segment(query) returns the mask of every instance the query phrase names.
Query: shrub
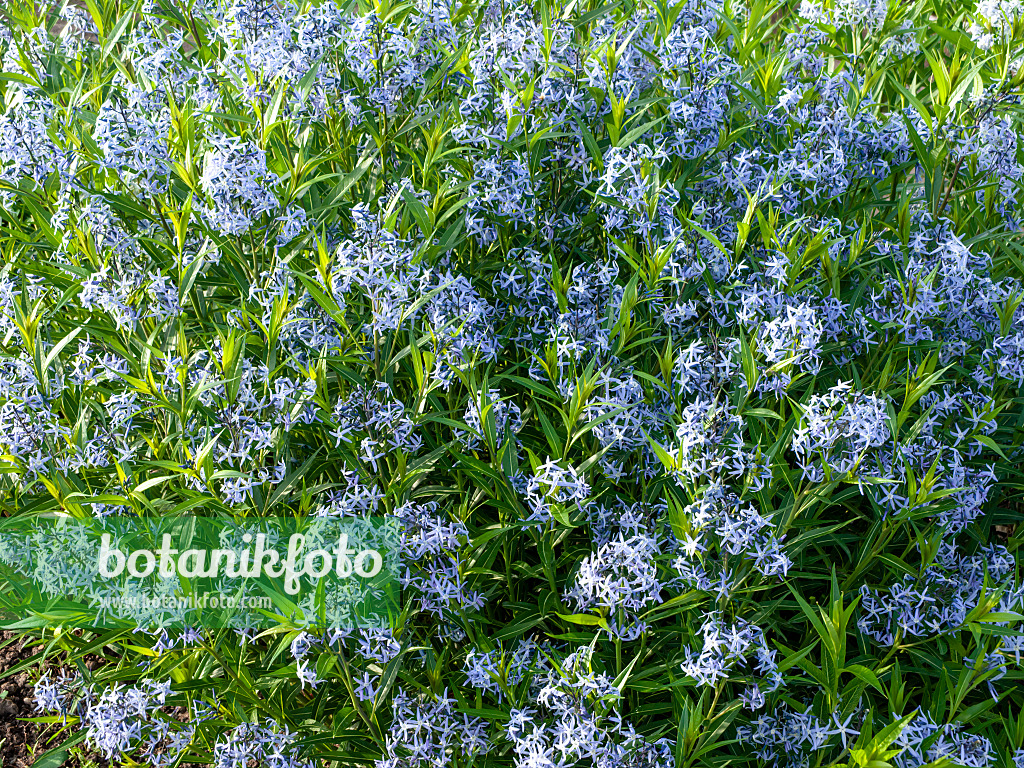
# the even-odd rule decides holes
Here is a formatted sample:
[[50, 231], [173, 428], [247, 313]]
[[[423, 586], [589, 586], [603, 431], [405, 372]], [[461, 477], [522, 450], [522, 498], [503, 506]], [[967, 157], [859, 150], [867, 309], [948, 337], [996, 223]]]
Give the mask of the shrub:
[[232, 767], [370, 764], [385, 768], [741, 765], [1024, 766], [1019, 505], [1024, 373], [1021, 122], [1023, 15], [1019, 2], [749, 1], [486, 2], [274, 3], [269, 0], [88, 0], [86, 7], [3, 4], [0, 140], [0, 443], [8, 514], [396, 517], [403, 523], [403, 609], [392, 629], [306, 633], [285, 620], [269, 631], [70, 630], [35, 616], [47, 651], [80, 673], [40, 678], [36, 698], [43, 720], [63, 723], [52, 759], [82, 739], [114, 763]]

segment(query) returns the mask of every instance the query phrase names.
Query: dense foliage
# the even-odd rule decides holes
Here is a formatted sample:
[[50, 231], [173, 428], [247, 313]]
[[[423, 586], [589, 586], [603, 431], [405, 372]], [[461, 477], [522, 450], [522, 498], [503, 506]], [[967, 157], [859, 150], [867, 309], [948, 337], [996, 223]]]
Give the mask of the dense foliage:
[[43, 616], [22, 623], [46, 643], [38, 662], [66, 660], [80, 675], [44, 675], [35, 688], [42, 719], [62, 724], [51, 760], [86, 745], [117, 764], [293, 767], [358, 763], [387, 768], [755, 765], [1024, 767], [1019, 503], [1024, 371], [1021, 109], [1024, 9], [1019, 0], [826, 0], [822, 3], [492, 0], [298, 4], [256, 0], [88, 0], [86, 8], [4, 0], [0, 33], [0, 485], [5, 513], [394, 516], [404, 524], [404, 609], [394, 631], [301, 632], [284, 617], [273, 631], [65, 631]]

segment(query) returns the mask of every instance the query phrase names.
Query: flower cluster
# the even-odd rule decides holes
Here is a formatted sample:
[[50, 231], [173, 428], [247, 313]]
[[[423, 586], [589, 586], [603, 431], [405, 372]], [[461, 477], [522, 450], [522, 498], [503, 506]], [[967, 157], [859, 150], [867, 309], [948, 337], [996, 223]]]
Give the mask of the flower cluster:
[[152, 768], [166, 768], [177, 763], [194, 734], [194, 727], [188, 724], [183, 728], [172, 729], [172, 721], [163, 710], [168, 698], [172, 694], [170, 681], [145, 680], [137, 686], [114, 686], [97, 693], [88, 687], [84, 687], [80, 678], [70, 678], [63, 674], [54, 681], [46, 673], [36, 682], [34, 690], [37, 710], [47, 713], [58, 712], [66, 718], [71, 713], [81, 718], [89, 744], [109, 761], [125, 753], [138, 753]]

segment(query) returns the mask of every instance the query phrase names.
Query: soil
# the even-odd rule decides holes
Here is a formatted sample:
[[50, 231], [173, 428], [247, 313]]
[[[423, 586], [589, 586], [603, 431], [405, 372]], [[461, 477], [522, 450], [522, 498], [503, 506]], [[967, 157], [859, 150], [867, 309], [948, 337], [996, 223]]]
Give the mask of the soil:
[[[27, 644], [21, 640], [10, 641], [19, 635], [14, 632], [0, 631], [0, 645], [8, 644], [0, 650], [0, 734], [0, 767], [5, 768], [30, 768], [40, 755], [61, 743], [69, 734], [56, 735], [60, 725], [29, 723], [24, 718], [36, 717], [43, 713], [36, 712], [32, 686], [27, 670], [8, 677], [2, 677], [10, 669], [42, 650], [42, 645]], [[108, 765], [100, 756], [79, 745], [67, 757], [61, 768], [94, 768]], [[93, 670], [101, 661], [98, 657], [85, 657], [86, 666]]]
[[[42, 649], [41, 645], [26, 644], [21, 640], [10, 641], [19, 635], [14, 632], [0, 631], [0, 646], [10, 643], [0, 649], [0, 733], [0, 768], [30, 768], [40, 755], [59, 744], [71, 734], [63, 734], [55, 738], [60, 725], [32, 723], [24, 719], [41, 715], [35, 709], [33, 690], [27, 670], [9, 677], [3, 677], [8, 671]], [[60, 768], [106, 768], [111, 764], [100, 755], [87, 748], [85, 744], [79, 744], [68, 755]], [[99, 656], [89, 655], [82, 659], [88, 669], [93, 670], [104, 662]], [[180, 720], [187, 720], [187, 713], [179, 709], [172, 713]], [[195, 763], [185, 763], [179, 768], [206, 768]]]
[[[35, 723], [24, 721], [20, 719], [35, 716], [33, 690], [27, 671], [23, 671], [13, 676], [0, 679], [0, 764], [5, 768], [29, 768], [40, 752], [33, 753], [29, 748], [40, 742], [42, 728]], [[32, 647], [25, 647], [21, 641], [16, 641], [0, 649], [0, 676], [37, 651]], [[8, 642], [17, 635], [11, 632], [0, 632], [0, 645]]]

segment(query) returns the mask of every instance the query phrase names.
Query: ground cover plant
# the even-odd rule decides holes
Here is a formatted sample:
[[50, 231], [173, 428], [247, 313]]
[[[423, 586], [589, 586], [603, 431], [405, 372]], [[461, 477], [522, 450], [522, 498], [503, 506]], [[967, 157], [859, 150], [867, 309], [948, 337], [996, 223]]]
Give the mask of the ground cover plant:
[[19, 625], [46, 649], [12, 671], [49, 667], [35, 682], [38, 723], [52, 725], [38, 764], [55, 767], [81, 746], [115, 765], [423, 768], [708, 765], [1024, 768], [1019, 502], [1024, 378], [1021, 110], [1024, 8], [1018, 1], [619, 2], [273, 2], [269, 0], [88, 0], [84, 7], [4, 0], [0, 33], [0, 484], [4, 515], [392, 516], [403, 523], [403, 610], [392, 629], [306, 633], [286, 619], [270, 630], [70, 630], [40, 616]]

